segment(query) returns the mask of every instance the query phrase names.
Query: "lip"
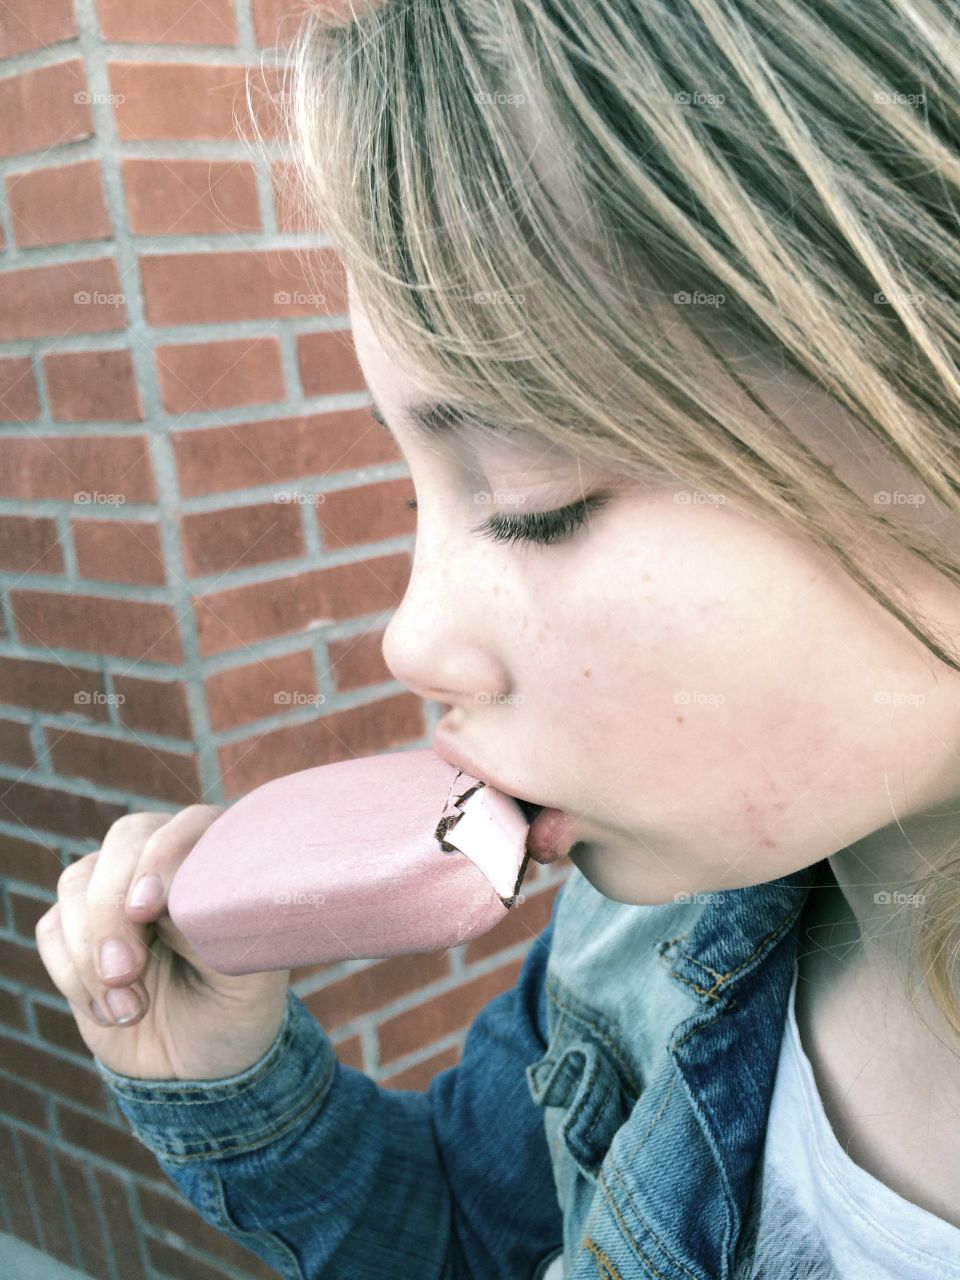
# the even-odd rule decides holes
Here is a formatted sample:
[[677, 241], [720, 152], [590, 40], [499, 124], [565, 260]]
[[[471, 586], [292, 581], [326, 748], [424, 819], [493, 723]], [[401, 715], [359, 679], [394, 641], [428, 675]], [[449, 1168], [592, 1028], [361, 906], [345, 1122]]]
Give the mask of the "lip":
[[479, 766], [446, 737], [438, 727], [435, 731], [432, 743], [432, 749], [437, 756], [445, 762], [511, 797], [542, 808], [552, 807], [538, 800], [513, 790], [510, 785], [503, 782], [488, 770]]

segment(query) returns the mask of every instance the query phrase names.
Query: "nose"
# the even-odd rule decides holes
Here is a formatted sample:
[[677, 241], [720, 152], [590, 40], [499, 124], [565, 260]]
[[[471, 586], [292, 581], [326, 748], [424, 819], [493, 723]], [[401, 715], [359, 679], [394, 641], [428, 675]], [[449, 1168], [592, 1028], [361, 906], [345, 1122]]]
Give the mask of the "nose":
[[454, 706], [470, 707], [490, 704], [509, 693], [510, 675], [498, 654], [497, 640], [499, 621], [493, 592], [484, 590], [478, 567], [469, 552], [457, 556], [448, 543], [428, 549], [420, 532], [408, 587], [387, 627], [382, 642], [383, 659], [395, 678], [422, 698]]

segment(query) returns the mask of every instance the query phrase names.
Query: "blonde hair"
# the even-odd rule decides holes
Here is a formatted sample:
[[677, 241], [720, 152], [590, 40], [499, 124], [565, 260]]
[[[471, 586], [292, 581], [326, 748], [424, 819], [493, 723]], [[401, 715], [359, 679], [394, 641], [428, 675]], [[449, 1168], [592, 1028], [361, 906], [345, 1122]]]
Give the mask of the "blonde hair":
[[[322, 7], [308, 12], [289, 50], [280, 105], [305, 224], [330, 234], [375, 328], [406, 353], [427, 384], [482, 423], [521, 425], [583, 456], [642, 479], [671, 477], [816, 544], [941, 661], [960, 672], [960, 662], [900, 590], [905, 552], [959, 586], [958, 515], [960, 380], [957, 369], [960, 243], [953, 197], [960, 185], [960, 55], [949, 11], [934, 0], [593, 0], [390, 0], [333, 20]], [[745, 382], [721, 349], [728, 341], [818, 385], [940, 511], [937, 536], [886, 513], [890, 494], [865, 501], [794, 435]], [[960, 1036], [960, 999], [952, 970], [960, 953], [960, 885], [951, 878], [918, 929], [919, 954], [932, 997]]]

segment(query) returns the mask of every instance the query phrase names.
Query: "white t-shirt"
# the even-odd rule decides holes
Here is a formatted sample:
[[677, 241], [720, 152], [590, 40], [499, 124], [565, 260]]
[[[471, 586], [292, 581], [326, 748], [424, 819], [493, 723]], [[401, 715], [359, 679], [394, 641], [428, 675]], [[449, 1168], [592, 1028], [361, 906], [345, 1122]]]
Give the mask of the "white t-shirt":
[[738, 1248], [734, 1280], [960, 1280], [960, 1229], [905, 1199], [857, 1164], [843, 1151], [822, 1106], [811, 1064], [800, 1040], [794, 1009], [797, 975], [795, 968], [764, 1144], [762, 1168]]

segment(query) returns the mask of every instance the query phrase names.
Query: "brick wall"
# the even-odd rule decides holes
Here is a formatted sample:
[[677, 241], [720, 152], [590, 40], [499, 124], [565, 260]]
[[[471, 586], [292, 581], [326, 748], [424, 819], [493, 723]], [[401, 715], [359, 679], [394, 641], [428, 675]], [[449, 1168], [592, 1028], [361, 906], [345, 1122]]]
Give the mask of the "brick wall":
[[[301, 7], [274, 0], [6, 0], [0, 11], [0, 615], [0, 915], [0, 1227], [96, 1277], [129, 1280], [261, 1276], [273, 1273], [203, 1223], [126, 1129], [35, 950], [34, 925], [54, 900], [62, 867], [98, 847], [108, 826], [125, 812], [231, 800], [275, 776], [320, 763], [397, 747], [428, 746], [438, 711], [392, 680], [380, 653], [381, 636], [409, 576], [414, 518], [399, 501], [413, 486], [387, 435], [372, 423], [348, 328], [341, 263], [321, 233], [303, 234], [282, 199], [283, 151], [267, 103], [254, 105], [269, 155], [253, 147], [243, 81], [252, 64], [270, 85]], [[487, 937], [443, 954], [317, 967], [294, 972], [294, 987], [334, 1038], [339, 1058], [389, 1087], [423, 1089], [438, 1070], [457, 1062], [468, 1024], [492, 997], [513, 983], [532, 939], [544, 927], [567, 868], [533, 869], [526, 901]]]

